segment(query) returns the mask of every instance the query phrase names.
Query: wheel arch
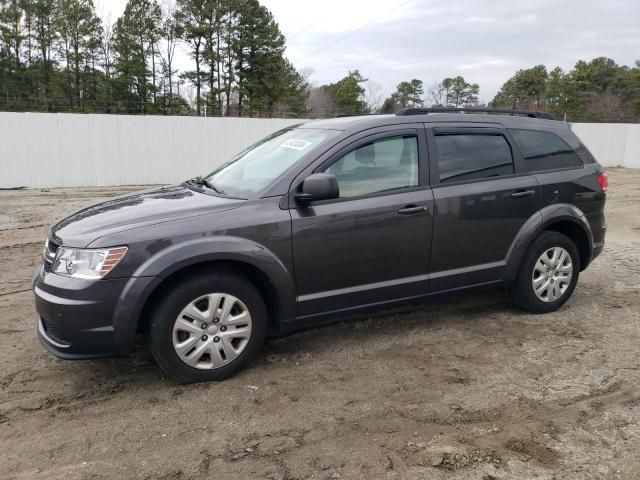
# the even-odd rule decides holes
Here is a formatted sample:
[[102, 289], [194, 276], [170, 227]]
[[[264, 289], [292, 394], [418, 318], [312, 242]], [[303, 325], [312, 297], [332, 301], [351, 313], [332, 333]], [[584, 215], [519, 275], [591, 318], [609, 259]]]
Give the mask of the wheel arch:
[[580, 257], [580, 271], [584, 271], [590, 262], [592, 247], [590, 243], [589, 236], [585, 228], [575, 221], [564, 219], [566, 220], [561, 220], [555, 221], [545, 226], [544, 231], [554, 231], [565, 235], [571, 239], [576, 246]]
[[580, 270], [584, 270], [589, 264], [592, 256], [593, 242], [593, 236], [588, 222], [583, 212], [574, 205], [566, 204], [553, 204], [542, 209], [527, 220], [512, 243], [507, 259], [506, 278], [511, 281], [516, 277], [525, 254], [532, 242], [545, 230], [554, 231], [565, 234], [575, 243], [580, 255]]
[[150, 292], [141, 308], [136, 328], [136, 334], [144, 334], [149, 324], [151, 311], [156, 302], [175, 284], [186, 278], [207, 273], [213, 271], [221, 271], [239, 274], [250, 282], [259, 292], [263, 298], [269, 315], [269, 334], [275, 334], [279, 333], [280, 322], [283, 317], [283, 301], [274, 283], [264, 271], [253, 265], [244, 261], [216, 259], [194, 263], [176, 270], [165, 278]]
[[[174, 245], [155, 254], [139, 267], [122, 294], [117, 307], [114, 320], [114, 329], [119, 332], [119, 349], [123, 352], [132, 352], [137, 333], [142, 333], [148, 324], [150, 306], [173, 283], [188, 275], [192, 275], [217, 269], [236, 272], [242, 275], [256, 287], [265, 301], [270, 318], [269, 333], [276, 334], [279, 330], [282, 321], [296, 316], [296, 296], [295, 283], [290, 272], [275, 254], [261, 245], [247, 239], [225, 236], [197, 239]], [[142, 282], [138, 280], [151, 278], [151, 282]], [[137, 284], [145, 284], [138, 288]]]

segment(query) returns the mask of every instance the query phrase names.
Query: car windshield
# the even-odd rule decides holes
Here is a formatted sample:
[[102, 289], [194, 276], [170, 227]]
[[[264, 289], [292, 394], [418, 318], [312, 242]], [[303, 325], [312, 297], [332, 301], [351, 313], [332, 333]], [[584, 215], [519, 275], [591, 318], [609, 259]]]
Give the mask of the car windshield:
[[306, 154], [330, 137], [336, 135], [337, 131], [316, 129], [292, 128], [279, 131], [263, 139], [242, 152], [230, 161], [224, 164], [203, 179], [218, 191], [227, 195], [245, 198], [255, 197], [263, 191], [288, 169], [294, 165]]

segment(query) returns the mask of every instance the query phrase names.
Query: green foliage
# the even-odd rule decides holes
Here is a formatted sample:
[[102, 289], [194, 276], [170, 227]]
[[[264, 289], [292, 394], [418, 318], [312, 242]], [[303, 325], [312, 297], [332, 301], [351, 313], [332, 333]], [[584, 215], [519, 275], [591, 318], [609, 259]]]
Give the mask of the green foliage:
[[369, 108], [364, 100], [365, 88], [361, 85], [368, 80], [363, 77], [357, 69], [349, 72], [347, 76], [335, 83], [321, 87], [326, 94], [331, 98], [335, 108], [334, 114], [360, 114], [369, 113]]
[[182, 116], [190, 114], [191, 108], [187, 100], [180, 96], [168, 94], [167, 95], [161, 94], [156, 97], [155, 109], [164, 115]]
[[466, 81], [462, 76], [451, 77], [446, 78], [439, 84], [439, 88], [443, 91], [444, 97], [444, 106], [459, 107], [467, 106], [475, 104], [478, 100], [479, 90], [479, 86], [477, 83], [471, 84]]
[[101, 31], [101, 23], [95, 12], [92, 0], [59, 0], [55, 24], [59, 39], [58, 46], [59, 54], [65, 66], [64, 71], [65, 80], [62, 85], [63, 90], [69, 106], [75, 107], [81, 111], [85, 111], [85, 100], [95, 98], [97, 87], [95, 83], [95, 76], [90, 75], [96, 71], [92, 72], [91, 65], [95, 63]]
[[246, 102], [249, 116], [253, 116], [256, 110], [272, 115], [276, 105], [285, 93], [283, 86], [288, 76], [288, 68], [283, 57], [285, 46], [285, 40], [271, 13], [256, 0], [247, 0], [239, 12], [238, 29], [234, 45], [237, 62], [236, 67], [238, 79], [238, 108], [241, 116]]
[[15, 102], [24, 98], [26, 93], [24, 88], [25, 70], [20, 58], [22, 47], [22, 43], [25, 39], [23, 20], [24, 12], [17, 0], [1, 0], [0, 5], [0, 86], [3, 103], [10, 106]]
[[624, 80], [622, 97], [630, 106], [635, 112], [640, 112], [640, 60], [636, 60], [634, 68], [628, 69], [626, 77]]
[[156, 88], [154, 70], [149, 70], [149, 65], [155, 62], [156, 50], [156, 43], [160, 34], [161, 16], [161, 10], [156, 0], [129, 0], [122, 17], [118, 19], [114, 28], [113, 49], [115, 53], [113, 87], [115, 97], [119, 100], [120, 104], [112, 106], [114, 110], [130, 113], [153, 113], [154, 109]]
[[526, 70], [520, 70], [504, 84], [491, 103], [492, 106], [520, 109], [533, 109], [551, 112], [554, 116], [572, 121], [637, 121], [640, 117], [640, 69], [637, 61], [634, 68], [619, 66], [611, 58], [599, 57], [587, 62], [580, 59], [571, 71], [565, 72], [558, 66], [548, 73], [542, 64]]
[[[256, 0], [179, 0], [177, 17], [182, 27], [182, 38], [188, 43], [196, 70], [182, 73], [182, 78], [188, 80], [196, 90], [196, 109], [199, 113], [206, 102], [208, 112], [214, 115], [267, 116], [305, 113], [300, 107], [300, 95], [306, 95], [306, 88], [291, 65], [284, 57], [285, 39], [271, 13]], [[282, 108], [282, 102], [298, 102], [286, 112], [287, 108]]]
[[547, 80], [549, 76], [545, 66], [538, 65], [532, 68], [524, 70], [518, 70], [515, 75], [504, 84], [494, 99], [493, 103], [503, 106], [509, 105], [512, 109], [518, 105], [524, 109], [534, 109], [539, 108], [543, 100], [546, 89]]
[[207, 33], [207, 20], [212, 12], [213, 2], [206, 0], [178, 0], [177, 7], [176, 18], [182, 38], [189, 46], [191, 56], [195, 64], [195, 70], [184, 72], [181, 78], [189, 81], [196, 89], [196, 109], [197, 115], [201, 115], [202, 105], [202, 91], [203, 85], [206, 79], [206, 74], [203, 69], [205, 40]]
[[[96, 13], [94, 0], [0, 0], [0, 110], [187, 115], [191, 114], [305, 117], [310, 112], [318, 116], [367, 113], [372, 110], [366, 99], [377, 106], [380, 98], [373, 102], [365, 91], [366, 80], [356, 69], [337, 82], [312, 89], [285, 56], [285, 39], [271, 12], [256, 0], [128, 0], [124, 13], [113, 26], [103, 25]], [[543, 64], [520, 70], [505, 82], [491, 103], [495, 107], [549, 111], [557, 117], [575, 121], [640, 121], [640, 60], [630, 67], [618, 65], [611, 58], [599, 57], [590, 61], [580, 60], [568, 73], [558, 67], [548, 70]], [[427, 97], [429, 105], [461, 107], [478, 103], [479, 86], [456, 75], [429, 87]], [[379, 110], [390, 113], [406, 107], [424, 106], [425, 89], [421, 80], [401, 81]], [[183, 72], [175, 71], [174, 56], [178, 42], [188, 47], [194, 68]]]
[[[161, 3], [167, 7], [163, 13], [158, 0], [128, 0], [124, 13], [113, 26], [103, 26], [96, 14], [94, 0], [0, 0], [0, 110], [64, 111], [145, 114], [192, 114], [191, 107], [179, 90], [185, 81], [194, 88], [194, 114], [270, 116], [304, 116], [309, 87], [284, 56], [285, 40], [271, 13], [256, 0], [177, 0], [176, 9], [171, 1]], [[196, 68], [179, 73], [175, 70], [174, 59], [177, 42], [186, 43]]]
[[416, 79], [414, 79], [408, 82], [404, 81], [397, 85], [396, 90], [391, 96], [386, 99], [380, 109], [381, 113], [395, 113], [404, 108], [410, 108], [421, 107], [425, 104], [421, 96], [424, 95], [424, 90], [423, 81]]

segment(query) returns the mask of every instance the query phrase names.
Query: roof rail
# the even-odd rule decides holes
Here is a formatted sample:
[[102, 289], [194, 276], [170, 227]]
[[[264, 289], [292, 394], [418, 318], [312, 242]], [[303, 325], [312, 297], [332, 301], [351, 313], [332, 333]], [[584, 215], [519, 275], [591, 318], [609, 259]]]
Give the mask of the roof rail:
[[345, 113], [343, 114], [336, 114], [334, 118], [354, 117], [359, 116], [368, 116], [381, 115], [377, 113]]
[[441, 107], [433, 107], [431, 108], [406, 108], [401, 110], [396, 114], [400, 116], [421, 115], [433, 113], [466, 113], [471, 114], [475, 113], [498, 114], [517, 115], [526, 116], [531, 118], [535, 118], [552, 120], [555, 118], [550, 114], [545, 112], [529, 111], [504, 109], [482, 108], [475, 107], [467, 108]]

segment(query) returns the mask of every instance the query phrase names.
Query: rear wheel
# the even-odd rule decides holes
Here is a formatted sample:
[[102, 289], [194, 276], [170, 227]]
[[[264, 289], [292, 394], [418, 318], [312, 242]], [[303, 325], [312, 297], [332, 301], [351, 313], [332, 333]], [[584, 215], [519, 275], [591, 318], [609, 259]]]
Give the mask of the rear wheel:
[[166, 295], [153, 311], [148, 333], [151, 352], [159, 366], [169, 375], [184, 383], [220, 380], [230, 377], [245, 366], [257, 353], [264, 340], [267, 324], [267, 311], [261, 295], [252, 284], [239, 275], [225, 272], [216, 272], [208, 274], [202, 274], [173, 285]]
[[546, 313], [554, 311], [564, 304], [572, 294], [578, 280], [580, 269], [580, 259], [576, 246], [570, 238], [560, 233], [551, 231], [545, 231], [532, 243], [521, 264], [521, 268], [511, 293], [514, 301], [520, 308], [533, 313]]

